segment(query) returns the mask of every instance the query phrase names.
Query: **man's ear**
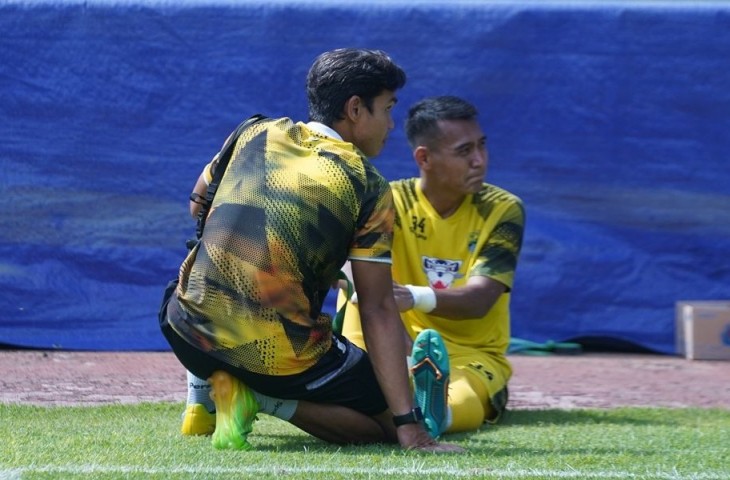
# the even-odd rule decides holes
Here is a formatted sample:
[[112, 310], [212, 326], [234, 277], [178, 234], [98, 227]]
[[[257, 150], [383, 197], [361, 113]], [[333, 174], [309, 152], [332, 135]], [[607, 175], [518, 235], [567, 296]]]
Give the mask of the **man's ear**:
[[359, 118], [362, 113], [364, 106], [361, 98], [357, 95], [352, 95], [346, 102], [344, 108], [344, 114], [346, 118], [354, 122]]
[[413, 152], [413, 157], [419, 169], [429, 169], [429, 152], [427, 146], [419, 145]]

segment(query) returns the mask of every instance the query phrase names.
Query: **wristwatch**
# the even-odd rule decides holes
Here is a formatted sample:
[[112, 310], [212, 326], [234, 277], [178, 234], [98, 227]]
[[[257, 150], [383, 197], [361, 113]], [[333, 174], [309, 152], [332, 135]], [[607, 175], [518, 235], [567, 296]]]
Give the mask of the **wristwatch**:
[[424, 418], [420, 407], [414, 407], [411, 411], [407, 413], [402, 415], [398, 415], [393, 417], [393, 421], [396, 427], [408, 424], [415, 424], [420, 422]]

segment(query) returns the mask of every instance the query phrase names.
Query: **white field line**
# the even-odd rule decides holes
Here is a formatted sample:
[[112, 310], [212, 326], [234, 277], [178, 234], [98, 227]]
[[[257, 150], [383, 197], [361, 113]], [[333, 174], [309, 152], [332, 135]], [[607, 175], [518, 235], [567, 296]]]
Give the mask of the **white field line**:
[[571, 469], [567, 470], [517, 469], [481, 469], [471, 468], [461, 469], [453, 467], [433, 468], [348, 468], [265, 466], [252, 466], [237, 468], [226, 468], [203, 466], [192, 466], [168, 468], [153, 468], [132, 466], [88, 465], [68, 466], [34, 466], [6, 469], [0, 468], [0, 480], [21, 480], [24, 474], [46, 473], [83, 475], [88, 474], [199, 474], [212, 475], [241, 474], [332, 474], [341, 475], [354, 474], [392, 476], [401, 477], [405, 475], [445, 475], [457, 477], [491, 476], [502, 478], [526, 478], [538, 476], [546, 478], [565, 479], [612, 479], [661, 480], [725, 480], [730, 478], [730, 472], [709, 472], [681, 473], [676, 471], [636, 473], [624, 471], [592, 471]]

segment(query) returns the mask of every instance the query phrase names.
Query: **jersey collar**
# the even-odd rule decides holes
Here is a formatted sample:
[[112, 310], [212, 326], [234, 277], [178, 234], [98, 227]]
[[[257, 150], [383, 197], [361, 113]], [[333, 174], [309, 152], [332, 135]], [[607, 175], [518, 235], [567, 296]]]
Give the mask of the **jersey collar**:
[[310, 121], [305, 125], [310, 129], [325, 136], [332, 137], [341, 141], [343, 141], [342, 137], [332, 128], [322, 123], [318, 122]]

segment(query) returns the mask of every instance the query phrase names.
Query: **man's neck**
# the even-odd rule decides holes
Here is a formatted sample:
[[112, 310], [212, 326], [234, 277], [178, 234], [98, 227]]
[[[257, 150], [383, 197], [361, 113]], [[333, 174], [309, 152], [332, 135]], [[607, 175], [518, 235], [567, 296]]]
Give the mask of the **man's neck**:
[[456, 212], [462, 204], [467, 195], [463, 194], [452, 194], [430, 184], [421, 176], [419, 184], [421, 192], [431, 205], [434, 210], [444, 219], [448, 218]]

